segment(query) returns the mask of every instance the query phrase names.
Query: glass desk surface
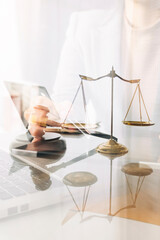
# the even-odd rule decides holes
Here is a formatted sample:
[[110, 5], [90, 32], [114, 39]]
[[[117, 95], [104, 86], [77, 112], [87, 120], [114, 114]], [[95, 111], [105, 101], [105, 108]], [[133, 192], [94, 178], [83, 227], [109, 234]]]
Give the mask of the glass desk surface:
[[[53, 156], [44, 158], [40, 157], [36, 158], [22, 157], [17, 157], [25, 161], [26, 170], [34, 173], [29, 175], [34, 185], [46, 180], [48, 189], [53, 188], [53, 208], [50, 207], [27, 214], [27, 213], [14, 218], [8, 219], [8, 224], [11, 222], [29, 219], [33, 217], [46, 221], [47, 218], [51, 220], [58, 226], [58, 230], [51, 234], [47, 231], [48, 240], [56, 234], [57, 239], [71, 239], [75, 237], [80, 230], [84, 233], [84, 239], [91, 237], [95, 240], [99, 231], [93, 234], [91, 229], [95, 226], [102, 228], [101, 239], [105, 239], [109, 236], [113, 239], [132, 239], [127, 229], [129, 225], [131, 229], [136, 224], [137, 229], [142, 227], [146, 239], [151, 239], [148, 234], [154, 231], [153, 239], [159, 239], [160, 235], [160, 190], [159, 186], [160, 182], [160, 149], [159, 147], [160, 141], [158, 133], [147, 134], [143, 137], [133, 133], [131, 138], [129, 134], [124, 134], [123, 138], [119, 138], [119, 142], [128, 147], [129, 152], [122, 156], [107, 156], [96, 152], [96, 147], [101, 143], [105, 142], [105, 139], [95, 137], [86, 135], [69, 135], [63, 134], [61, 140], [65, 140], [66, 146], [66, 150]], [[36, 168], [44, 172], [38, 174], [39, 182], [36, 182], [36, 176], [37, 172]], [[59, 196], [58, 201], [54, 201], [54, 194], [58, 191]], [[119, 229], [116, 234], [111, 230], [113, 226]], [[76, 224], [73, 236], [71, 234], [72, 225]], [[38, 186], [38, 190], [47, 191], [43, 188], [47, 185], [43, 183], [41, 190]], [[141, 234], [137, 232], [137, 239], [141, 239]], [[4, 226], [7, 224], [7, 220], [2, 221]], [[51, 229], [51, 223], [45, 224]], [[42, 211], [40, 219], [38, 216]], [[66, 230], [68, 235], [64, 236]], [[81, 233], [78, 239], [82, 238]], [[27, 167], [28, 163], [32, 167]], [[107, 229], [109, 235], [107, 235], [106, 230]], [[126, 238], [121, 236], [125, 234]], [[146, 226], [148, 228], [145, 233]], [[47, 175], [50, 175], [49, 180]], [[90, 227], [91, 232], [88, 232]], [[122, 224], [124, 229], [122, 230]]]

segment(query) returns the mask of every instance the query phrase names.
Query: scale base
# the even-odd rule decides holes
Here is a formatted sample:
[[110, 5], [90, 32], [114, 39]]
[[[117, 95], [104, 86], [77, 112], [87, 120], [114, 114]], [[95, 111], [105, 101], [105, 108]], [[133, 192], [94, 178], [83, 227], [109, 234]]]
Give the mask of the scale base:
[[99, 145], [96, 150], [101, 153], [108, 154], [124, 154], [128, 152], [128, 150], [125, 146], [121, 144], [116, 142], [115, 140], [111, 139], [107, 142]]

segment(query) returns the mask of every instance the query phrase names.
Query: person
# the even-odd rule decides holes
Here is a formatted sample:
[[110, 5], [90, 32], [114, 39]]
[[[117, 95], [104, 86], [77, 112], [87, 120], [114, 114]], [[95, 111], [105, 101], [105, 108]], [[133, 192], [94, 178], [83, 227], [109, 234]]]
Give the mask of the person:
[[[160, 48], [160, 43], [159, 39], [160, 33], [160, 2], [157, 0], [125, 0], [123, 6], [123, 0], [117, 7], [110, 10], [95, 10], [73, 13], [70, 22], [65, 42], [62, 51], [57, 76], [53, 91], [53, 98], [60, 115], [60, 119], [64, 119], [68, 111], [69, 107], [72, 103], [81, 80], [78, 75], [80, 74], [95, 78], [108, 74], [113, 66], [117, 74], [127, 79], [137, 79], [141, 78], [141, 87], [147, 108], [151, 118], [155, 121], [159, 130], [159, 117], [160, 97], [158, 93], [160, 86], [159, 80], [160, 74], [159, 64]], [[108, 132], [110, 128], [110, 114], [111, 108], [110, 104], [111, 90], [110, 92], [111, 83], [108, 78], [97, 81], [84, 83], [84, 87], [87, 104], [87, 113], [93, 122], [101, 121]], [[123, 131], [123, 127], [120, 128], [119, 121], [123, 120], [125, 113], [127, 110], [135, 85], [125, 84], [117, 79], [114, 80], [114, 127], [116, 132]], [[73, 108], [68, 118], [76, 121], [82, 117], [83, 103], [82, 95], [79, 92]], [[136, 108], [131, 111], [130, 118], [139, 118], [138, 104], [139, 102], [138, 96], [135, 103]]]
[[[70, 101], [73, 99], [80, 81], [79, 74], [95, 78], [108, 74], [113, 66], [117, 74], [126, 79], [141, 79], [141, 89], [150, 118], [154, 121], [159, 129], [159, 117], [160, 97], [158, 93], [160, 88], [159, 78], [160, 76], [159, 64], [160, 48], [160, 2], [157, 0], [125, 0], [124, 5], [122, 3], [115, 8], [110, 10], [94, 10], [74, 13], [71, 18], [67, 33], [67, 37], [61, 55], [57, 78], [54, 86], [55, 102], [62, 102], [66, 99]], [[94, 114], [91, 115], [92, 119], [96, 117], [96, 121], [102, 121], [106, 126], [108, 132], [110, 128], [110, 82], [108, 78], [93, 82], [85, 82], [84, 88], [89, 101], [94, 108]], [[123, 120], [129, 105], [131, 98], [136, 86], [121, 82], [119, 79], [115, 79], [114, 84], [114, 124], [116, 133], [120, 130], [120, 126], [119, 121]], [[139, 120], [139, 98], [136, 96], [134, 107], [129, 115], [130, 119]], [[81, 104], [77, 104], [74, 114], [76, 120], [81, 116], [80, 108]], [[143, 108], [142, 111], [144, 119], [148, 119]], [[150, 127], [150, 132], [154, 129]], [[122, 126], [122, 131], [125, 129]]]

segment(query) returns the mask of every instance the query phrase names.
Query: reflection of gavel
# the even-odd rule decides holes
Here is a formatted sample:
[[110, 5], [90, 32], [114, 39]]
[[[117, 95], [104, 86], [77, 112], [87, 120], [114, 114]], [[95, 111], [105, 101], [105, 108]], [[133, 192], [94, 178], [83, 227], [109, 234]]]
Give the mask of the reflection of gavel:
[[49, 109], [47, 107], [40, 105], [36, 105], [33, 109], [30, 115], [29, 120], [29, 130], [31, 134], [34, 138], [32, 142], [36, 142], [42, 140], [43, 136], [45, 133], [45, 127], [48, 126], [55, 126], [60, 127], [61, 125], [61, 124], [52, 120], [49, 120], [47, 114], [49, 113]]
[[51, 186], [52, 182], [49, 175], [44, 173], [39, 170], [32, 167], [30, 167], [31, 171], [31, 175], [33, 182], [34, 183], [37, 190], [41, 191], [46, 190]]

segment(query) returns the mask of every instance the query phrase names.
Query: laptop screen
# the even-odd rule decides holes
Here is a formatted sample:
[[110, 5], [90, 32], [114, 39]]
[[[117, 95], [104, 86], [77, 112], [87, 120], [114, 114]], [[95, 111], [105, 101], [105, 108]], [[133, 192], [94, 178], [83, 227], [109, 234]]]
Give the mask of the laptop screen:
[[45, 87], [34, 85], [27, 85], [27, 84], [11, 82], [6, 81], [4, 82], [6, 87], [9, 92], [11, 98], [14, 103], [17, 110], [26, 128], [27, 128], [28, 124], [24, 117], [24, 111], [30, 107], [36, 96], [44, 96], [50, 98], [50, 97]]

